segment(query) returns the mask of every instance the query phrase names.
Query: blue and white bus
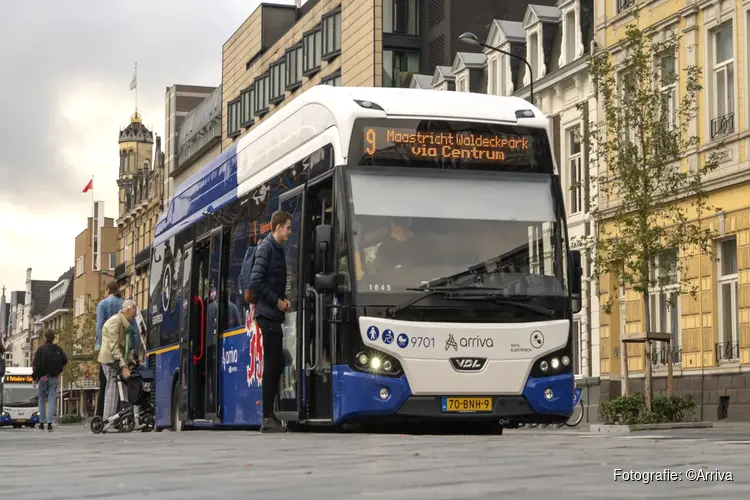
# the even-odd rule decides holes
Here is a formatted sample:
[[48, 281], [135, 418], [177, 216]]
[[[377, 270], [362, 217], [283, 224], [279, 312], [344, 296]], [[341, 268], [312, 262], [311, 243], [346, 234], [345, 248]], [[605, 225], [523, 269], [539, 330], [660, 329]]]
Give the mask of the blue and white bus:
[[2, 381], [2, 400], [0, 404], [0, 426], [11, 426], [15, 428], [26, 427], [33, 427], [39, 423], [38, 398], [38, 391], [33, 385], [32, 373], [33, 369], [29, 367], [8, 367]]
[[148, 359], [156, 374], [156, 428], [259, 426], [262, 420], [263, 353], [261, 335], [243, 300], [239, 276], [246, 250], [269, 232], [271, 214], [279, 208], [293, 214], [292, 237], [285, 246], [288, 272], [287, 294], [293, 304], [284, 327], [285, 370], [278, 391], [276, 415], [301, 427], [396, 419], [504, 424], [520, 422], [564, 422], [572, 412], [574, 386], [571, 338], [572, 318], [580, 303], [580, 254], [569, 250], [562, 190], [549, 139], [549, 120], [536, 108], [519, 98], [424, 90], [317, 86], [308, 90], [253, 129], [178, 188], [167, 210], [157, 223], [151, 265]]

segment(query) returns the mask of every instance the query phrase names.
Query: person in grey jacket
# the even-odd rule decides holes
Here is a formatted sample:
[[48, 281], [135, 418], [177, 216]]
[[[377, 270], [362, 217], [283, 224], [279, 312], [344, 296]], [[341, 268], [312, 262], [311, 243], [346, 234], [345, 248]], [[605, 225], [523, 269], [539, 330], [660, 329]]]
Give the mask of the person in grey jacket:
[[278, 211], [271, 216], [271, 235], [263, 240], [256, 250], [248, 288], [257, 294], [258, 299], [255, 308], [255, 320], [262, 333], [263, 345], [263, 384], [262, 382], [264, 420], [261, 428], [261, 432], [282, 432], [287, 430], [276, 417], [273, 412], [274, 401], [278, 391], [280, 380], [284, 367], [282, 323], [285, 319], [285, 312], [290, 309], [291, 305], [285, 294], [287, 277], [287, 269], [284, 250], [282, 246], [290, 237], [292, 217], [288, 212]]

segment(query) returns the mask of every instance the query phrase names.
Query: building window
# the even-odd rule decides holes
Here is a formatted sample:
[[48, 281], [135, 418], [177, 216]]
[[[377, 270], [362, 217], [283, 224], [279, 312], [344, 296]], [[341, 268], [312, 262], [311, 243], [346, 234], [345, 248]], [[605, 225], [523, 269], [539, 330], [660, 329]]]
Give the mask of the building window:
[[676, 123], [677, 107], [676, 64], [674, 54], [666, 54], [660, 58], [660, 89], [664, 100], [662, 109], [663, 119], [668, 121], [669, 129], [672, 130]]
[[734, 102], [735, 98], [734, 75], [733, 30], [733, 25], [729, 23], [713, 32], [713, 75], [714, 92], [709, 94], [714, 96], [714, 108], [711, 123], [711, 138], [734, 132]]
[[269, 102], [273, 104], [280, 102], [285, 98], [286, 86], [286, 58], [282, 58], [280, 61], [270, 66], [269, 72], [270, 74], [270, 97]]
[[383, 87], [408, 87], [410, 77], [410, 73], [418, 73], [420, 65], [420, 56], [419, 52], [411, 52], [388, 50], [383, 50]]
[[320, 83], [324, 85], [337, 86], [337, 87], [342, 86], [341, 70], [339, 70], [323, 78]]
[[109, 254], [109, 262], [108, 260], [109, 265], [108, 270], [113, 270], [115, 269], [117, 264], [116, 259], [117, 254], [114, 252]]
[[227, 124], [227, 134], [230, 138], [239, 135], [240, 131], [241, 109], [241, 99], [236, 99], [229, 102], [227, 106], [227, 115], [228, 119]]
[[570, 10], [565, 15], [564, 20], [565, 18], [564, 24], [565, 64], [569, 64], [575, 60], [576, 56], [576, 19], [575, 10]]
[[265, 74], [254, 81], [255, 93], [255, 116], [258, 117], [265, 115], [269, 111], [270, 95], [270, 73]]
[[635, 0], [616, 0], [617, 12], [620, 13], [626, 10], [635, 4]]
[[303, 44], [300, 42], [286, 52], [286, 67], [287, 77], [286, 75], [287, 90], [293, 91], [301, 85], [302, 79], [304, 55], [303, 54]]
[[383, 32], [406, 35], [419, 35], [419, 23], [418, 0], [384, 0], [383, 5]]
[[322, 51], [322, 59], [327, 60], [331, 60], [340, 54], [341, 50], [341, 8], [322, 18], [322, 40], [323, 44]]
[[672, 356], [674, 363], [680, 363], [680, 309], [679, 305], [680, 287], [677, 268], [678, 264], [678, 253], [676, 249], [670, 249], [653, 259], [650, 265], [649, 303], [650, 315], [650, 331], [658, 333], [670, 333], [672, 337], [671, 348], [665, 343], [660, 342], [656, 351], [652, 356], [652, 361], [661, 364], [667, 364], [667, 356]]
[[303, 75], [308, 77], [320, 70], [320, 66], [322, 53], [322, 30], [320, 24], [311, 31], [303, 35], [303, 50], [304, 54]]
[[582, 150], [580, 136], [580, 128], [576, 127], [567, 131], [568, 159], [568, 175], [570, 199], [569, 208], [571, 214], [576, 214], [581, 212], [583, 208], [583, 183]]
[[243, 128], [249, 128], [254, 120], [253, 114], [252, 87], [245, 89], [241, 94], [241, 103], [242, 117], [240, 125]]
[[77, 277], [83, 275], [85, 270], [84, 265], [84, 256], [81, 256], [77, 258], [76, 263], [76, 275]]
[[739, 355], [737, 348], [739, 327], [737, 243], [736, 236], [720, 241], [718, 251], [718, 278], [719, 326], [720, 330], [719, 337], [720, 344], [717, 348], [717, 358], [721, 360], [736, 359]]

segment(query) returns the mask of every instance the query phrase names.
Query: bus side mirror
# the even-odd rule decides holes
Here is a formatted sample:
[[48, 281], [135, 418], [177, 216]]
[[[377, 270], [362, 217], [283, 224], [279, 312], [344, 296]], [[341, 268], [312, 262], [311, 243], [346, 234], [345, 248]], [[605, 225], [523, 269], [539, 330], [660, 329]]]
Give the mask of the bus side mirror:
[[324, 224], [316, 226], [314, 245], [314, 262], [316, 273], [324, 273], [332, 271], [333, 267], [333, 257], [331, 237], [332, 233], [332, 229], [331, 225]]
[[337, 291], [338, 285], [337, 275], [334, 273], [329, 274], [316, 274], [315, 279], [315, 289], [319, 291], [331, 292], [335, 293]]
[[582, 277], [581, 252], [577, 250], [570, 251], [569, 283], [572, 299], [572, 308], [574, 313], [580, 312], [582, 305]]

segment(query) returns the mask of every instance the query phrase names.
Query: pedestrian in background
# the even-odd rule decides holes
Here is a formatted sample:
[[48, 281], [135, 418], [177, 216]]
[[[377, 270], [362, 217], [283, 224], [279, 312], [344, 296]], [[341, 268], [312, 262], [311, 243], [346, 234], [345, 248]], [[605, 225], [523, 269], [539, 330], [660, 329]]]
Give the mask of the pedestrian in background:
[[67, 356], [60, 346], [54, 343], [55, 339], [54, 329], [48, 328], [44, 335], [46, 342], [36, 350], [33, 361], [32, 377], [34, 386], [38, 388], [38, 397], [40, 430], [44, 430], [44, 424], [46, 420], [48, 432], [52, 432], [52, 424], [54, 416], [56, 393], [58, 386], [58, 379], [68, 361]]
[[[102, 329], [107, 320], [119, 313], [122, 308], [124, 300], [120, 297], [119, 287], [116, 281], [110, 281], [106, 286], [105, 292], [107, 296], [97, 306], [96, 329], [96, 337], [95, 352], [100, 352], [102, 341]], [[106, 376], [104, 367], [100, 364], [99, 377], [99, 391], [97, 401], [96, 415], [103, 418], [105, 402], [106, 384]], [[140, 346], [140, 335], [139, 328], [135, 321], [131, 322], [132, 330], [131, 347], [137, 352], [139, 352]]]
[[[128, 330], [136, 317], [137, 307], [133, 300], [125, 300], [119, 313], [111, 317], [102, 328], [102, 342], [98, 360], [104, 367], [106, 378], [106, 387], [103, 416], [105, 421], [118, 412], [119, 399], [117, 375], [121, 374], [123, 378], [128, 378], [130, 374], [128, 363], [128, 357], [125, 351], [127, 342]], [[109, 426], [104, 429], [105, 433]]]

